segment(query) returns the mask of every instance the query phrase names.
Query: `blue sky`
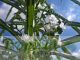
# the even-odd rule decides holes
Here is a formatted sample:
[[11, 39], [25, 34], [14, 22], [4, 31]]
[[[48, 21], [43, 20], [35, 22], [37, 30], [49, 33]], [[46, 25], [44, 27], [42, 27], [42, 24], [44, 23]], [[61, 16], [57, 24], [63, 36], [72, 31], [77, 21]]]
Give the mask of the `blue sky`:
[[[48, 3], [53, 4], [54, 4], [54, 8], [56, 12], [57, 12], [63, 16], [70, 21], [75, 21], [80, 22], [79, 18], [80, 20], [80, 7], [76, 4], [72, 2], [69, 0], [48, 0]], [[61, 35], [61, 37], [62, 39], [69, 38], [69, 37], [77, 35], [77, 31], [76, 33], [71, 27], [67, 26], [67, 27], [63, 32]], [[8, 11], [10, 8], [10, 6], [5, 4], [2, 4], [0, 1], [0, 19], [1, 17], [4, 21], [5, 18], [4, 18], [8, 12]], [[78, 45], [80, 45], [80, 43], [77, 43], [76, 46], [78, 51], [80, 48]], [[7, 32], [5, 32], [5, 35], [12, 35]]]
[[[47, 1], [51, 4], [54, 4], [54, 8], [56, 12], [60, 14], [64, 17], [70, 21], [73, 21], [80, 22], [80, 6], [79, 6], [71, 1], [69, 0], [49, 0]], [[61, 39], [64, 39], [77, 35], [77, 32], [74, 30], [69, 26], [67, 26], [67, 27], [63, 32], [61, 35]], [[80, 46], [79, 48], [80, 43], [78, 43], [80, 42], [76, 43], [72, 45], [68, 46], [71, 50], [72, 50], [76, 51], [80, 50]], [[75, 44], [76, 48], [75, 50], [74, 49], [75, 47], [74, 46]]]
[[60, 13], [62, 15], [67, 18], [71, 15], [73, 16], [71, 18], [75, 21], [76, 21], [80, 22], [79, 18], [80, 19], [79, 15], [80, 17], [79, 13], [80, 15], [80, 7], [76, 4], [69, 0], [49, 0], [47, 1], [51, 4], [52, 4], [56, 5], [54, 7], [56, 12]]
[[[57, 12], [70, 21], [75, 21], [79, 22], [80, 20], [78, 19], [80, 19], [79, 15], [80, 13], [79, 9], [80, 11], [80, 7], [74, 3], [69, 0], [49, 0], [47, 1], [51, 4], [54, 4], [54, 8], [56, 12]], [[70, 37], [78, 34], [77, 33], [77, 32], [72, 29], [71, 27], [67, 26], [67, 27], [63, 32], [61, 35], [61, 38], [64, 39], [68, 37], [70, 36]], [[63, 38], [64, 36], [65, 38]]]
[[[56, 12], [57, 12], [66, 18], [74, 21], [78, 21], [79, 23], [80, 19], [79, 21], [80, 18], [79, 15], [80, 17], [79, 13], [80, 15], [80, 10], [79, 12], [80, 8], [80, 7], [74, 3], [69, 0], [48, 0], [48, 3], [53, 4], [54, 4], [54, 8]], [[2, 4], [0, 1], [0, 19], [1, 17], [4, 21], [5, 18], [3, 18], [7, 15], [9, 8], [10, 10], [10, 6], [5, 4]], [[61, 39], [63, 39], [67, 38], [68, 35], [68, 37], [71, 36], [77, 35], [77, 31], [76, 33], [71, 27], [67, 27], [67, 29], [65, 29], [63, 33], [62, 32], [61, 36], [65, 36], [66, 37]], [[5, 33], [7, 35], [11, 35], [6, 33]], [[65, 2], [66, 2], [66, 3], [65, 4]]]

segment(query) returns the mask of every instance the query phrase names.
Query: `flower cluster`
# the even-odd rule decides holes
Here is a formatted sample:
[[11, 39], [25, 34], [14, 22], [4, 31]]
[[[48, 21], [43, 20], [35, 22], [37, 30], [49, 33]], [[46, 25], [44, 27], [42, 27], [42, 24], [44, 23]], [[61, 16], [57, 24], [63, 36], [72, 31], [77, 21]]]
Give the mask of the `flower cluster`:
[[19, 37], [21, 38], [21, 39], [26, 42], [32, 42], [34, 38], [33, 36], [30, 36], [26, 34], [23, 35]]
[[[35, 11], [36, 15], [35, 15], [35, 21], [37, 21], [37, 23], [36, 22], [33, 22], [34, 23], [34, 28], [35, 26], [40, 25], [38, 28], [41, 29], [42, 31], [44, 31], [45, 34], [51, 33], [51, 35], [55, 35], [56, 36], [58, 35], [61, 34], [63, 29], [67, 28], [65, 27], [65, 24], [63, 23], [63, 20], [62, 20], [60, 18], [59, 19], [53, 14], [53, 11], [52, 11], [54, 7], [54, 5], [52, 4], [50, 6], [47, 3], [38, 3], [38, 5], [35, 5], [35, 9], [36, 11]], [[21, 38], [23, 40], [28, 42], [28, 41], [32, 41], [33, 40], [32, 37], [24, 34], [24, 35], [23, 34]], [[40, 25], [40, 22], [42, 25]], [[40, 26], [41, 26], [41, 27]], [[40, 28], [39, 27], [40, 27]], [[42, 32], [43, 33], [43, 32]]]
[[[52, 9], [53, 11], [54, 5], [52, 3], [49, 7], [49, 5], [45, 3], [39, 3], [37, 8], [38, 10], [38, 12], [36, 14], [36, 18], [40, 20], [39, 21], [43, 22], [42, 21], [45, 23], [42, 25], [45, 25], [43, 30], [49, 31], [53, 31], [55, 35], [61, 34], [61, 33], [63, 29], [66, 29], [64, 22], [63, 24], [63, 19], [62, 21], [59, 17], [59, 19], [54, 15]], [[61, 32], [59, 31], [60, 29], [61, 31]], [[41, 27], [41, 29], [42, 29], [42, 28]]]

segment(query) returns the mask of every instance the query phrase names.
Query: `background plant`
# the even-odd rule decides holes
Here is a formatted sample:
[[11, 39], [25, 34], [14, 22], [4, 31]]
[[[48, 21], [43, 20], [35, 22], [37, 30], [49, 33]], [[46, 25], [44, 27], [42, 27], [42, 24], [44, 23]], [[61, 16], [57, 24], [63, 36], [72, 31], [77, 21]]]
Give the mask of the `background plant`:
[[[79, 38], [80, 38], [79, 36], [75, 36], [71, 38], [61, 41], [59, 38], [59, 36], [63, 31], [64, 28], [65, 30], [65, 25], [71, 26], [73, 29], [79, 33], [80, 33], [80, 30], [78, 28], [80, 25], [80, 23], [79, 22], [75, 22], [69, 21], [65, 18], [57, 13], [53, 8], [53, 6], [50, 6], [47, 2], [46, 0], [28, 0], [30, 1], [26, 0], [12, 0], [14, 1], [8, 0], [2, 0], [2, 2], [9, 4], [11, 7], [7, 15], [5, 20], [0, 19], [0, 27], [2, 30], [0, 33], [1, 37], [6, 30], [12, 34], [12, 36], [13, 36], [19, 41], [15, 42], [11, 39], [4, 36], [3, 42], [5, 46], [4, 45], [4, 50], [6, 50], [5, 52], [9, 55], [11, 51], [11, 56], [9, 57], [12, 57], [7, 60], [11, 59], [10, 60], [17, 55], [21, 60], [50, 60], [50, 56], [53, 55], [57, 55], [55, 56], [59, 59], [57, 60], [61, 60], [61, 56], [62, 57], [72, 60], [80, 60], [80, 59], [72, 55], [70, 51], [64, 46], [69, 45], [71, 45], [69, 44], [75, 43], [80, 41]], [[18, 10], [10, 20], [8, 20], [10, 14], [14, 7]], [[75, 0], [76, 1], [72, 0], [70, 1], [74, 1], [73, 2], [79, 5], [79, 2]], [[58, 49], [59, 48], [61, 48], [63, 52], [59, 52]], [[23, 16], [20, 15], [24, 14], [23, 15]], [[25, 18], [22, 17], [25, 16]], [[19, 46], [16, 45], [19, 44]], [[13, 48], [15, 47], [16, 49]]]

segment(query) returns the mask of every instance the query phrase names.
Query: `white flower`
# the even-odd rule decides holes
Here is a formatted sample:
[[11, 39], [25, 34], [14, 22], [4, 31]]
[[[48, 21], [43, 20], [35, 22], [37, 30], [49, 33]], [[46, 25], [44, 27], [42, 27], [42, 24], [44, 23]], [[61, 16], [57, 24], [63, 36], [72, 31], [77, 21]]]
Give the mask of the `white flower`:
[[47, 6], [46, 3], [43, 3], [42, 6], [46, 7]]
[[46, 30], [50, 30], [50, 24], [46, 24], [48, 25], [44, 25], [46, 26], [44, 27]]
[[35, 21], [33, 19], [33, 28], [35, 25]]
[[44, 14], [48, 13], [44, 11], [43, 14]]
[[66, 27], [62, 21], [60, 24], [60, 26], [62, 29], [66, 29]]
[[49, 30], [53, 28], [57, 28], [59, 23], [58, 22], [57, 18], [52, 14], [51, 15], [47, 15], [45, 19], [45, 22], [50, 24], [45, 25], [47, 26], [44, 27]]
[[9, 52], [10, 55], [12, 52]]
[[38, 7], [38, 8], [42, 8], [42, 6], [39, 2]]
[[21, 25], [17, 25], [18, 30], [20, 30], [25, 27]]
[[41, 11], [37, 13], [37, 17], [40, 18], [42, 14], [42, 11]]
[[79, 29], [80, 31], [80, 27], [76, 27]]
[[60, 46], [62, 46], [62, 43], [59, 39], [58, 44]]
[[62, 46], [61, 38], [59, 36], [59, 39], [57, 45]]
[[38, 6], [39, 9], [44, 9], [45, 7], [45, 5], [41, 5], [41, 3], [39, 3]]
[[45, 21], [47, 23], [49, 23], [49, 16], [46, 16]]
[[52, 26], [56, 26], [58, 23], [58, 21], [56, 17], [52, 14], [49, 16], [49, 18], [51, 25]]
[[30, 36], [26, 34], [24, 35], [22, 35], [21, 38], [23, 41], [28, 42], [32, 42], [33, 40], [33, 36]]
[[23, 13], [21, 13], [20, 16], [22, 19], [26, 19], [26, 15]]
[[56, 56], [54, 55], [50, 55], [50, 59], [53, 60], [58, 60]]
[[57, 31], [54, 35], [56, 36], [60, 34], [58, 33]]
[[41, 30], [45, 31], [45, 29], [43, 27], [39, 29], [41, 29]]
[[51, 4], [50, 7], [52, 9], [54, 9], [54, 4]]
[[59, 26], [57, 25], [54, 27], [57, 28]]

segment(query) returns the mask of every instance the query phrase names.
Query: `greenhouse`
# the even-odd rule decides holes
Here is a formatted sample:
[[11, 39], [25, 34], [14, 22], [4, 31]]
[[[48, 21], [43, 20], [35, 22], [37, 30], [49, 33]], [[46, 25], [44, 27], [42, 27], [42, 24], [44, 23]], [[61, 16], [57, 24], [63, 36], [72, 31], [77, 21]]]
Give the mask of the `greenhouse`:
[[0, 0], [0, 60], [80, 60], [80, 0]]

